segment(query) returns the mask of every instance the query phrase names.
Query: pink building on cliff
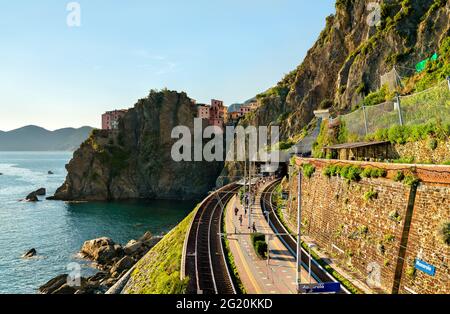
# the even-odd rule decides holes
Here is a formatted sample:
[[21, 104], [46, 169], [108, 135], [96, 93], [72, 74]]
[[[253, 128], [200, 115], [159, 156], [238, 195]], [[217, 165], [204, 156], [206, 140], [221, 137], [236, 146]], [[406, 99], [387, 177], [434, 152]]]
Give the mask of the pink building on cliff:
[[115, 111], [110, 111], [103, 114], [102, 117], [102, 129], [105, 130], [114, 130], [118, 128], [118, 123], [120, 118], [124, 116], [127, 112], [127, 110], [113, 110]]

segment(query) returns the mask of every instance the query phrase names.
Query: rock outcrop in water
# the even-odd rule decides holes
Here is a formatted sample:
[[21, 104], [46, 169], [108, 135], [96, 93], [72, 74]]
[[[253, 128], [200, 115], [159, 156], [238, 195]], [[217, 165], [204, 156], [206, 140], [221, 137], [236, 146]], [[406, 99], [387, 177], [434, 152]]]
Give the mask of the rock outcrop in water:
[[186, 126], [191, 130], [193, 144], [194, 128], [194, 119], [197, 114], [196, 104], [186, 94], [166, 90], [161, 92], [151, 91], [149, 96], [139, 101], [120, 121], [118, 130], [112, 131], [100, 130], [94, 131], [88, 140], [74, 153], [74, 157], [67, 166], [68, 174], [65, 182], [57, 191], [53, 199], [73, 201], [115, 200], [126, 199], [197, 199], [203, 197], [208, 190], [214, 185], [222, 167], [222, 163], [201, 162], [175, 162], [170, 155], [173, 144], [179, 139], [172, 139], [171, 134], [174, 127], [179, 126]]
[[131, 240], [128, 244], [123, 247], [119, 244], [116, 244], [112, 239], [104, 237], [87, 241], [84, 243], [80, 251], [81, 256], [94, 262], [96, 267], [100, 270], [97, 274], [88, 278], [70, 278], [68, 274], [58, 275], [39, 288], [39, 292], [43, 294], [99, 294], [104, 293], [111, 287], [127, 272], [153, 247], [161, 240], [161, 237], [153, 236], [150, 232], [146, 232], [142, 237], [137, 240]]

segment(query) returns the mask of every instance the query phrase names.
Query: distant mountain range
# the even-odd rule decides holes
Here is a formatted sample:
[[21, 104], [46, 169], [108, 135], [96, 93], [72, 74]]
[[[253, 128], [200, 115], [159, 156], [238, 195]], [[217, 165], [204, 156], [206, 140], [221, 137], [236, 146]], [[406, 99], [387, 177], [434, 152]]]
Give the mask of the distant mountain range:
[[87, 139], [93, 128], [85, 126], [77, 129], [73, 128], [65, 128], [53, 131], [50, 131], [37, 126], [30, 125], [14, 130], [6, 132], [0, 131], [0, 151], [74, 151]]

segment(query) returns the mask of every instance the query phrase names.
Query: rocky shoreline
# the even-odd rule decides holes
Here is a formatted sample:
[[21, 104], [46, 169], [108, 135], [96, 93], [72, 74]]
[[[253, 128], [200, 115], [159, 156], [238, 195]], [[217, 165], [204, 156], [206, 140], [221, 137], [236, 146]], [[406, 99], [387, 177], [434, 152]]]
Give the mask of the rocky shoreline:
[[58, 275], [39, 288], [40, 294], [104, 294], [124, 275], [154, 246], [163, 238], [159, 236], [153, 236], [150, 232], [146, 232], [142, 237], [137, 240], [131, 240], [124, 246], [117, 244], [110, 238], [104, 237], [87, 241], [84, 243], [80, 251], [80, 255], [84, 258], [93, 262], [99, 272], [89, 278], [77, 277], [67, 274]]

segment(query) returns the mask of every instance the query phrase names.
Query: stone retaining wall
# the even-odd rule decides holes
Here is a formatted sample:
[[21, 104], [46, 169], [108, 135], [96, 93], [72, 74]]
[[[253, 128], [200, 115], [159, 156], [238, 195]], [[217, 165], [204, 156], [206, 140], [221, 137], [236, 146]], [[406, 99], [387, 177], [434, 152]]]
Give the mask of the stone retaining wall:
[[[439, 238], [438, 231], [443, 223], [450, 220], [450, 167], [442, 166], [396, 165], [392, 164], [332, 161], [315, 159], [297, 159], [296, 164], [310, 163], [317, 169], [311, 178], [302, 177], [302, 215], [305, 234], [314, 238], [320, 248], [333, 255], [338, 261], [368, 280], [369, 284], [387, 293], [450, 293], [450, 248]], [[349, 182], [339, 177], [328, 177], [322, 174], [323, 168], [333, 163], [356, 165], [362, 167], [370, 166], [387, 170], [387, 178], [363, 179], [357, 182]], [[399, 170], [416, 174], [422, 181], [417, 188], [411, 187], [392, 179]], [[411, 275], [411, 268], [417, 258], [437, 268], [434, 277], [417, 270]], [[294, 196], [291, 208], [287, 209], [287, 216], [292, 224], [296, 223], [297, 198]], [[297, 195], [297, 180], [291, 180], [291, 194]]]

